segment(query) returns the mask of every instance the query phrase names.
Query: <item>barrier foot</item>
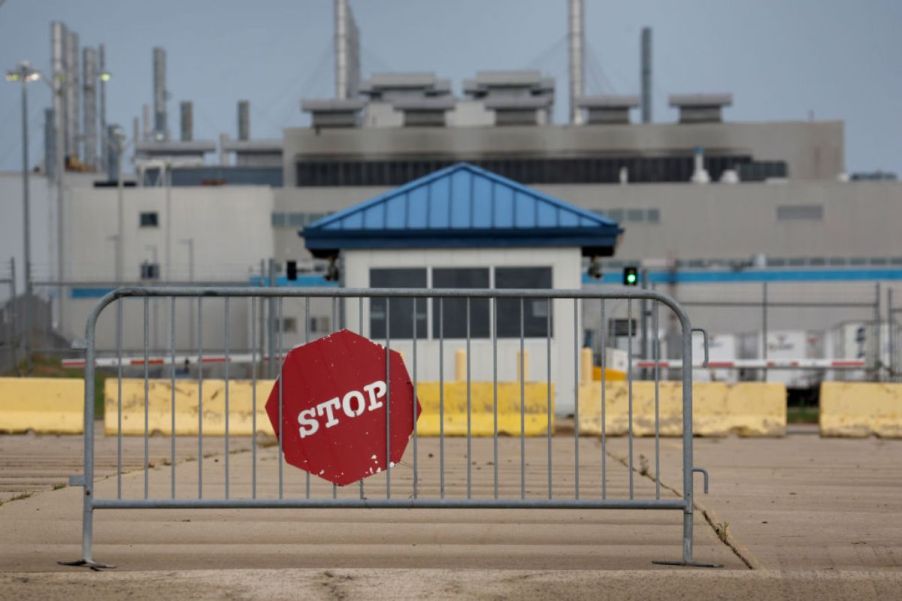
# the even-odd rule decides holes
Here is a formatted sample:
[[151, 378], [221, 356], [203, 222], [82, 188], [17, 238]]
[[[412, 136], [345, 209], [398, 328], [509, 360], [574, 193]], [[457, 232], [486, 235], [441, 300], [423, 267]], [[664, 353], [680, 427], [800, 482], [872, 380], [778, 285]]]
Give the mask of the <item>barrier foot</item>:
[[94, 571], [101, 571], [107, 569], [115, 569], [115, 566], [89, 560], [82, 559], [80, 560], [65, 562], [67, 561], [59, 561], [58, 565], [77, 567], [86, 567]]
[[651, 562], [656, 565], [675, 566], [703, 568], [723, 568], [722, 564], [693, 561], [688, 562], [681, 560], [655, 560]]

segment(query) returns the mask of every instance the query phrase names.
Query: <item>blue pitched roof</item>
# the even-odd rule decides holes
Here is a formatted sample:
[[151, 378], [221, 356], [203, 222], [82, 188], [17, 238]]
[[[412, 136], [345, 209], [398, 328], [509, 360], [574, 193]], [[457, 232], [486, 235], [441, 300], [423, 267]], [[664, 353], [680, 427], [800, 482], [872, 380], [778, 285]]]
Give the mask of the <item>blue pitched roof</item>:
[[613, 220], [570, 204], [470, 164], [459, 163], [408, 183], [398, 188], [314, 222], [299, 233], [305, 240], [306, 247], [316, 256], [327, 256], [341, 249], [397, 248], [559, 247], [582, 247], [585, 253], [603, 256], [611, 255], [622, 228]]

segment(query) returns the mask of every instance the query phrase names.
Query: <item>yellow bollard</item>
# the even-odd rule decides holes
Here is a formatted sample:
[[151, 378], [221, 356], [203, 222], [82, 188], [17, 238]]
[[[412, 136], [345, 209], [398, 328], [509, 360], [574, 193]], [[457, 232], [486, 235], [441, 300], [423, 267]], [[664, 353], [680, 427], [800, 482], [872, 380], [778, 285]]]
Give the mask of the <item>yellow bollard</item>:
[[465, 381], [467, 377], [467, 360], [466, 351], [463, 349], [458, 349], [455, 353], [455, 381]]
[[[529, 352], [524, 350], [521, 357], [521, 353], [517, 351], [517, 366], [516, 364], [517, 381], [528, 381], [529, 375]], [[525, 373], [525, 379], [523, 376]]]
[[580, 384], [587, 384], [592, 381], [593, 373], [593, 360], [591, 347], [583, 347], [580, 352]]

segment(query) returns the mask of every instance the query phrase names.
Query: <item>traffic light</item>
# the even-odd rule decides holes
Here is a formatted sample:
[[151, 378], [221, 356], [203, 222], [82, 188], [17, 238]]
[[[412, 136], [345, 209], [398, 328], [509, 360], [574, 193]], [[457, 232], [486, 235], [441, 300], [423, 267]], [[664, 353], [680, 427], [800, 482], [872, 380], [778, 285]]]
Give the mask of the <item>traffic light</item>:
[[623, 286], [637, 286], [639, 282], [639, 275], [638, 268], [633, 266], [629, 266], [624, 268], [623, 273]]
[[287, 280], [292, 281], [296, 281], [298, 273], [297, 270], [297, 262], [293, 260], [288, 260], [290, 261], [286, 261], [286, 272]]

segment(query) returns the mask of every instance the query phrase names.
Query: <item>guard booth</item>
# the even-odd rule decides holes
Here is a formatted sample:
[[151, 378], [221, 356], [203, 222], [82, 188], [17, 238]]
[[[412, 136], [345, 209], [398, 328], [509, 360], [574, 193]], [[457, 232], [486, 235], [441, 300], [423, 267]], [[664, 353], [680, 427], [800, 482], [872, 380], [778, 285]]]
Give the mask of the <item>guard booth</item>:
[[[334, 260], [339, 267], [341, 286], [348, 288], [490, 289], [581, 289], [582, 256], [611, 257], [622, 230], [614, 221], [469, 164], [462, 163], [441, 170], [317, 221], [300, 232], [314, 257]], [[525, 382], [553, 380], [556, 413], [563, 416], [574, 412], [574, 367], [578, 362], [580, 324], [574, 320], [574, 300], [501, 299], [494, 308], [489, 298], [449, 298], [439, 299], [385, 298], [366, 301], [345, 300], [341, 309], [346, 326], [384, 344], [385, 338], [410, 361], [416, 336], [418, 377], [422, 380], [453, 380], [458, 352], [469, 346], [470, 378], [474, 381], [491, 381], [496, 368], [499, 381], [519, 381], [521, 335]], [[492, 331], [497, 337], [497, 368], [493, 365]]]

